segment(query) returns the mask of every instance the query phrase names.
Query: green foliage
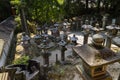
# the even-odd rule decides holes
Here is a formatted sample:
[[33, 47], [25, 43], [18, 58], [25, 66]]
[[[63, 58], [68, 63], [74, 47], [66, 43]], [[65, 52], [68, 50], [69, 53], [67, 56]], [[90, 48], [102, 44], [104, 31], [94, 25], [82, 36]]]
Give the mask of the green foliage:
[[59, 72], [62, 76], [63, 75], [65, 74], [65, 70], [64, 69], [60, 69]]
[[52, 65], [53, 71], [54, 73], [60, 76], [64, 76], [66, 72], [65, 73], [65, 68], [61, 67], [63, 66], [58, 65], [54, 65], [53, 67]]
[[16, 16], [15, 20], [17, 24], [16, 31], [15, 32], [16, 34], [22, 31], [21, 26], [21, 21], [20, 16]]
[[12, 0], [9, 2], [13, 5], [20, 5], [21, 4], [20, 0]]
[[[58, 0], [57, 2], [57, 0], [36, 0], [29, 2], [31, 1], [26, 0], [25, 2], [27, 3], [26, 7], [27, 6], [26, 8], [28, 9], [28, 15], [31, 15], [28, 17], [31, 17], [31, 19], [39, 22], [48, 22], [52, 20], [56, 21], [59, 20], [60, 20], [60, 17], [61, 19], [63, 15], [64, 17], [64, 11], [62, 5], [63, 1], [62, 0]], [[58, 2], [58, 1], [59, 1], [59, 4]]]
[[27, 64], [25, 65], [29, 64], [26, 62], [30, 59], [29, 56], [23, 56], [13, 61], [13, 64]]
[[[19, 15], [17, 16], [16, 16], [15, 20], [17, 24], [16, 31], [15, 32], [16, 34], [20, 32], [22, 32], [21, 20]], [[31, 21], [31, 22], [27, 20], [28, 27], [30, 31], [30, 32], [35, 33], [36, 31], [36, 27], [35, 23]]]
[[[59, 21], [64, 18], [70, 18], [76, 16], [78, 16], [86, 14], [91, 14], [93, 15], [97, 13], [97, 14], [106, 13], [111, 13], [109, 12], [113, 13], [111, 15], [115, 14], [116, 15], [120, 15], [115, 13], [118, 13], [120, 9], [120, 4], [119, 6], [120, 0], [96, 0], [98, 1], [94, 0], [22, 0], [22, 3], [21, 0], [11, 0], [11, 4], [14, 5], [18, 6], [18, 11], [19, 9], [20, 8], [24, 8], [26, 15], [27, 19], [29, 19], [29, 21], [34, 21], [41, 24], [42, 23], [48, 22], [48, 23], [52, 21]], [[86, 8], [86, 7], [88, 7], [87, 11]], [[91, 6], [91, 7], [89, 6], [90, 4]], [[102, 2], [102, 6], [101, 4]]]
[[64, 4], [64, 0], [57, 0], [60, 5], [63, 5]]
[[31, 22], [27, 20], [29, 31], [33, 33], [36, 33], [36, 27], [35, 23], [31, 21]]
[[19, 7], [25, 7], [26, 5], [26, 3], [20, 0], [11, 0], [10, 2], [11, 4], [16, 6]]
[[22, 0], [22, 2], [19, 0], [11, 0], [11, 4], [14, 5], [18, 6], [18, 8], [22, 8], [20, 7], [24, 8], [28, 18], [31, 20], [39, 22], [43, 22], [41, 23], [46, 22], [50, 22], [52, 20], [56, 21], [61, 20], [62, 17], [63, 19], [64, 14], [63, 3], [64, 5], [64, 0], [24, 0], [24, 3]]
[[15, 20], [19, 25], [20, 23], [20, 17], [18, 16], [16, 16]]
[[82, 0], [75, 0], [77, 1], [70, 0], [66, 0], [64, 10], [65, 8], [65, 14], [66, 12], [65, 17], [68, 18], [81, 15], [84, 11], [85, 9], [85, 4], [80, 1]]

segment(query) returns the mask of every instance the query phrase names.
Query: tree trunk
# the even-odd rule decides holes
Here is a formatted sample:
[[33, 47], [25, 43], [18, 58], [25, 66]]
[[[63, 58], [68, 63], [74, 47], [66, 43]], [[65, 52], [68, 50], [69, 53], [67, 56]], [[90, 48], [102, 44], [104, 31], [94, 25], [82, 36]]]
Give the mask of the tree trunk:
[[86, 10], [88, 10], [88, 1], [90, 0], [86, 0]]
[[105, 4], [105, 11], [108, 11], [108, 5], [110, 4], [106, 3]]
[[97, 3], [97, 11], [99, 14], [100, 10], [100, 0], [98, 0]]
[[20, 11], [20, 15], [22, 27], [22, 30], [28, 34], [29, 36], [29, 31], [27, 25], [27, 21], [25, 16], [24, 9], [21, 8]]

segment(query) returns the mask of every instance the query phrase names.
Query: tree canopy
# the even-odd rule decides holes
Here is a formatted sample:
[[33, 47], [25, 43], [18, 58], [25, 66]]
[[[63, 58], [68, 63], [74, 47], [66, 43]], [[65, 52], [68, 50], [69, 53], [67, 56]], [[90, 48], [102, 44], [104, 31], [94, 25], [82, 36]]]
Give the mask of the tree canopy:
[[52, 20], [54, 21], [58, 21], [62, 19], [76, 16], [80, 16], [84, 14], [92, 15], [97, 14], [101, 14], [99, 15], [106, 13], [107, 13], [114, 16], [115, 15], [116, 15], [120, 14], [120, 5], [117, 3], [120, 3], [120, 0], [11, 0], [11, 3], [18, 6], [20, 8], [21, 6], [25, 6], [24, 8], [26, 13], [27, 19], [32, 20], [39, 22], [48, 22]]
[[31, 20], [34, 20], [38, 22], [48, 22], [52, 20], [57, 21], [61, 19], [62, 17], [63, 19], [64, 14], [63, 3], [64, 5], [64, 0], [25, 0], [22, 2], [19, 0], [12, 0], [11, 3], [15, 5], [18, 5], [19, 7], [20, 8], [23, 4], [24, 1], [25, 5], [24, 3], [25, 7], [25, 11], [27, 15], [27, 18]]

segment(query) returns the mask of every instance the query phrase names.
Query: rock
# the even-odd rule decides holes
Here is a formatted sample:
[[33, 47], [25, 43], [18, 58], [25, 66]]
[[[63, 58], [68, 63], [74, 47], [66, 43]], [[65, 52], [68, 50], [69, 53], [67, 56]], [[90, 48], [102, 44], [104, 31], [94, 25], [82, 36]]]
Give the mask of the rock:
[[23, 46], [19, 45], [16, 47], [16, 52], [19, 53], [20, 53], [24, 50]]
[[21, 39], [22, 35], [22, 33], [18, 33], [17, 35], [17, 39]]

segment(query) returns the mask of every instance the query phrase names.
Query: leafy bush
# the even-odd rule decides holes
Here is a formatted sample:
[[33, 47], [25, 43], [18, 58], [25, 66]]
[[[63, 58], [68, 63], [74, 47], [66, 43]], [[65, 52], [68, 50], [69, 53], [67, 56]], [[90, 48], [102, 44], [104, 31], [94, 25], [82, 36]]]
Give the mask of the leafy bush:
[[29, 56], [22, 56], [22, 57], [17, 59], [13, 61], [13, 64], [26, 64], [27, 66], [28, 62], [26, 62], [30, 59]]
[[22, 31], [21, 27], [21, 23], [20, 19], [21, 21], [20, 16], [17, 16], [15, 19], [15, 20], [17, 24], [16, 30], [15, 33], [23, 32]]

